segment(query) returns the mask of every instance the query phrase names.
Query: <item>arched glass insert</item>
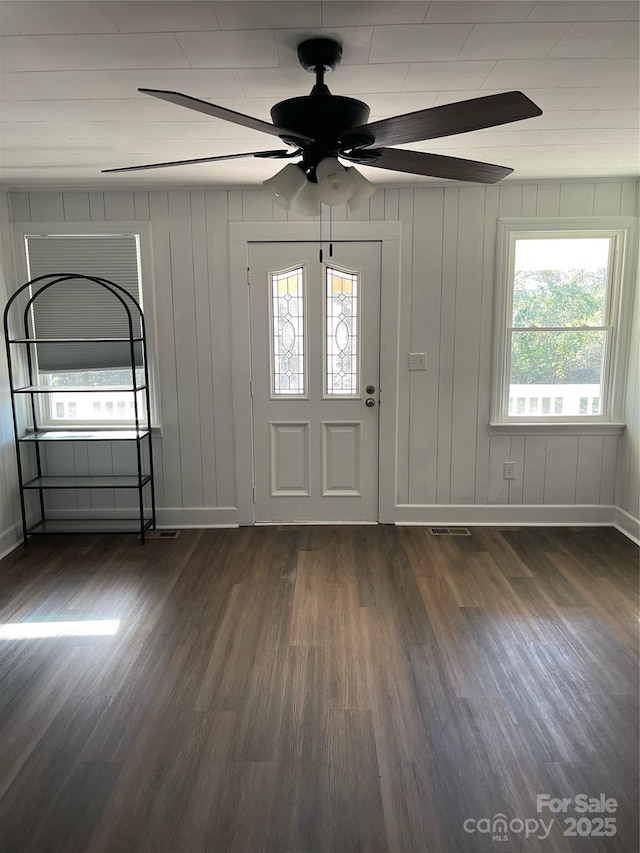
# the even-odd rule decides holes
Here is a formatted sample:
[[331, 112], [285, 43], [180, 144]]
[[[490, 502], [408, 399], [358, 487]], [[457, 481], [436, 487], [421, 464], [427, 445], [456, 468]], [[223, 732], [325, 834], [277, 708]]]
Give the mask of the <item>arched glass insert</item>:
[[300, 396], [305, 394], [304, 335], [304, 321], [303, 266], [292, 270], [271, 274], [272, 306], [273, 366], [272, 386], [274, 396]]
[[359, 392], [358, 374], [359, 370], [358, 299], [358, 289], [359, 277], [357, 273], [351, 273], [327, 267], [326, 272], [326, 376], [325, 383], [327, 396], [358, 396]]

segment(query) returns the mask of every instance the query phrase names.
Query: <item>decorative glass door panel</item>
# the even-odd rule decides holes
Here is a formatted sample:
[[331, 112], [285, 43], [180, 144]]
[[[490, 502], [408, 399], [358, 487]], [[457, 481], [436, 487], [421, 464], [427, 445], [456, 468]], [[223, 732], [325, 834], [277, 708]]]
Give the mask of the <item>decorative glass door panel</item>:
[[359, 396], [359, 367], [358, 356], [359, 334], [358, 299], [358, 273], [351, 273], [326, 266], [325, 270], [326, 290], [326, 314], [325, 318], [326, 338], [326, 363], [325, 392], [327, 396]]
[[258, 243], [249, 245], [250, 286], [255, 505], [256, 522], [376, 522], [378, 501], [378, 441], [380, 266], [380, 243], [374, 242], [335, 243], [331, 264], [319, 264], [317, 243]]
[[305, 392], [304, 306], [304, 267], [300, 267], [288, 271], [270, 274], [272, 298], [271, 302], [272, 356], [273, 369], [272, 380], [272, 392], [274, 396], [303, 396]]

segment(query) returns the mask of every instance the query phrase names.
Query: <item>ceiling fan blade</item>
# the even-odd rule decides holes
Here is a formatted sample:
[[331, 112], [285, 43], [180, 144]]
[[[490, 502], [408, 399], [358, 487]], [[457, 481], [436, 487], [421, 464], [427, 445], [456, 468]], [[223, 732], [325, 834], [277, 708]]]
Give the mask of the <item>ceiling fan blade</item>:
[[157, 163], [100, 170], [104, 173], [127, 172], [177, 166], [236, 159], [249, 157], [260, 158], [271, 158], [278, 159], [296, 156], [300, 152], [296, 151], [292, 152], [286, 149], [269, 151], [241, 153], [209, 157]]
[[384, 169], [447, 179], [491, 184], [497, 182], [512, 173], [514, 169], [482, 162], [417, 151], [387, 148], [380, 149], [364, 149], [344, 158], [348, 160]]
[[373, 137], [373, 142], [376, 146], [403, 144], [431, 139], [488, 128], [540, 115], [543, 111], [521, 92], [512, 91], [430, 108], [415, 112], [392, 117], [350, 129], [344, 141], [348, 143], [348, 138], [362, 136]]
[[303, 134], [278, 127], [272, 124], [250, 116], [180, 93], [171, 91], [139, 88], [138, 91], [175, 104], [255, 130], [265, 132], [277, 136], [283, 136], [298, 140], [309, 142], [313, 140]]

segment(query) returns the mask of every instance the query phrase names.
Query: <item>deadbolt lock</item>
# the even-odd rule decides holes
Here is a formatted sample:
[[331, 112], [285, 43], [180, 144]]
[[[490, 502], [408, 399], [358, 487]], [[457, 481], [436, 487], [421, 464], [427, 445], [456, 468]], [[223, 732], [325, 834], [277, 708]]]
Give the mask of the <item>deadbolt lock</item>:
[[371, 385], [367, 385], [365, 390], [367, 394], [373, 394], [375, 391], [375, 386]]

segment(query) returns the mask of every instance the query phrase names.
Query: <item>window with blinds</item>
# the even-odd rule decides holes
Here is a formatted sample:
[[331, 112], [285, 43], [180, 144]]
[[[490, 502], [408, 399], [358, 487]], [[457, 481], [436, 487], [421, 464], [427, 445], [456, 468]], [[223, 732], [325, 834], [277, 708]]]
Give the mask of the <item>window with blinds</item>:
[[[41, 343], [37, 345], [37, 361], [39, 373], [51, 374], [122, 370], [132, 366], [129, 343], [103, 339], [129, 338], [128, 314], [120, 300], [95, 283], [79, 279], [59, 283], [49, 288], [35, 301], [32, 319], [34, 336], [41, 339], [86, 338], [86, 342], [69, 344], [59, 343]], [[29, 279], [53, 273], [74, 273], [105, 278], [123, 287], [128, 296], [121, 297], [133, 308], [130, 298], [142, 305], [139, 240], [138, 234], [64, 235], [25, 235], [25, 247]], [[141, 345], [135, 344], [135, 365], [142, 365]], [[140, 323], [133, 317], [133, 337], [141, 337]]]

